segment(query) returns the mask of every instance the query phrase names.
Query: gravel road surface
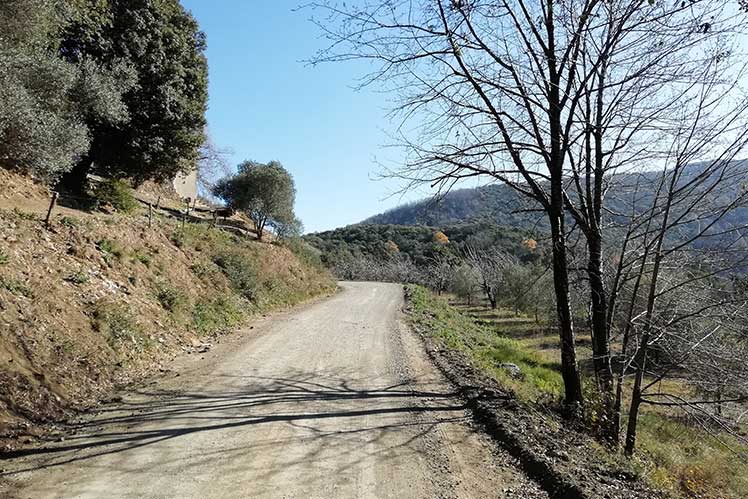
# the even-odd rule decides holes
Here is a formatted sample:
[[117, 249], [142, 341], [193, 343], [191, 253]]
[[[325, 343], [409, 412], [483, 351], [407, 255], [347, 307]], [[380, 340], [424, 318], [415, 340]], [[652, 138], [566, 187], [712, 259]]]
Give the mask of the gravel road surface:
[[265, 319], [204, 354], [186, 356], [175, 363], [172, 372], [144, 387], [127, 393], [84, 419], [67, 437], [51, 445], [29, 449], [27, 455], [0, 463], [2, 478], [12, 483], [17, 499], [66, 498], [340, 498], [522, 498], [546, 497], [491, 440], [474, 427], [463, 403], [426, 357], [419, 339], [402, 322], [403, 291], [399, 285], [367, 283], [341, 283], [342, 291], [331, 298]]

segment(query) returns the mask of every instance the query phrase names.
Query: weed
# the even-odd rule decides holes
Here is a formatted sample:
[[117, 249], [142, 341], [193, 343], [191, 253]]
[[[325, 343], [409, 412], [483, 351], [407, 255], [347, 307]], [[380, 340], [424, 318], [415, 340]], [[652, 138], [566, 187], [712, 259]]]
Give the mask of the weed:
[[88, 283], [90, 279], [90, 277], [87, 273], [78, 271], [80, 272], [75, 272], [71, 274], [65, 278], [66, 281], [76, 285], [80, 285]]
[[5, 289], [10, 292], [14, 294], [23, 296], [27, 298], [33, 298], [34, 294], [32, 290], [24, 283], [15, 279], [9, 278], [4, 276], [0, 276], [0, 288]]
[[8, 264], [10, 260], [10, 256], [4, 251], [0, 249], [0, 265], [4, 265]]
[[214, 256], [213, 261], [227, 277], [233, 288], [245, 298], [251, 300], [255, 299], [257, 295], [258, 279], [256, 268], [245, 256], [238, 253], [224, 253]]
[[176, 311], [180, 306], [186, 302], [186, 297], [184, 293], [177, 289], [166, 284], [160, 284], [156, 286], [155, 293], [156, 298], [164, 309], [170, 312]]
[[137, 200], [133, 197], [131, 188], [123, 180], [109, 179], [98, 184], [94, 190], [93, 195], [97, 199], [102, 203], [110, 205], [120, 212], [125, 213], [130, 213], [136, 209], [138, 205]]
[[39, 219], [37, 215], [35, 213], [27, 212], [21, 210], [15, 207], [14, 206], [13, 211], [13, 212], [18, 219], [30, 221], [35, 221]]
[[210, 334], [220, 330], [232, 327], [240, 323], [245, 316], [246, 312], [242, 305], [240, 300], [233, 296], [229, 295], [225, 295], [213, 299], [200, 301], [195, 306], [193, 310], [193, 323], [197, 332], [201, 334]]
[[61, 225], [62, 225], [69, 228], [73, 228], [77, 227], [81, 225], [81, 220], [75, 217], [69, 216], [64, 216], [60, 221]]
[[135, 348], [140, 350], [151, 347], [151, 343], [135, 319], [133, 314], [125, 304], [107, 304], [98, 306], [94, 312], [94, 329], [106, 335], [107, 341], [112, 348], [116, 348], [121, 344], [129, 340]]

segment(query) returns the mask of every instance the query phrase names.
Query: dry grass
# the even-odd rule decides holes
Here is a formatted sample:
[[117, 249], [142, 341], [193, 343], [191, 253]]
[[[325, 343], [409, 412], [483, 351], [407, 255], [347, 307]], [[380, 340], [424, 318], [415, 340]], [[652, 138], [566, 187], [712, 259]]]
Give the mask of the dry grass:
[[[66, 407], [87, 405], [115, 386], [141, 377], [159, 368], [162, 361], [190, 348], [196, 338], [226, 333], [259, 314], [296, 304], [309, 298], [334, 291], [335, 284], [328, 273], [282, 245], [263, 244], [201, 225], [187, 224], [183, 231], [178, 223], [158, 217], [150, 230], [145, 216], [102, 215], [59, 213], [47, 231], [36, 217], [27, 217], [10, 210], [0, 210], [0, 241], [4, 264], [0, 265], [0, 434], [21, 428], [24, 420], [52, 420], [60, 417]], [[217, 264], [220, 255], [232, 255], [230, 270]], [[178, 233], [181, 245], [174, 244], [173, 235]]]

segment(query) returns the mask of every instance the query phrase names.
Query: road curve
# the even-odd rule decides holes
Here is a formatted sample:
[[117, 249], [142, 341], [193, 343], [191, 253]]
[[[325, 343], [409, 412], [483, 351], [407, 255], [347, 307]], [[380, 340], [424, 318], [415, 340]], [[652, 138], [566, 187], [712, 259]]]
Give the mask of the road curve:
[[146, 387], [124, 394], [121, 402], [103, 408], [62, 441], [3, 463], [3, 478], [10, 481], [18, 498], [265, 498], [450, 498], [543, 497], [542, 493], [484, 435], [473, 429], [464, 407], [425, 356], [419, 341], [402, 323], [402, 287], [395, 285], [367, 283], [341, 283], [342, 291], [330, 299], [264, 320], [207, 354], [205, 360], [184, 360], [178, 372]]

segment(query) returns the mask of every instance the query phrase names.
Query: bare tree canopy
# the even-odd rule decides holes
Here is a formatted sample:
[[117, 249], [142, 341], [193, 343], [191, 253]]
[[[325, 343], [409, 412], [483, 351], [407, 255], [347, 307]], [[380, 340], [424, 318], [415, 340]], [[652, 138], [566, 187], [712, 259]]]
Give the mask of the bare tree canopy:
[[[360, 84], [385, 86], [399, 97], [393, 114], [402, 120], [396, 139], [408, 151], [406, 163], [388, 173], [404, 180], [406, 188], [423, 182], [444, 191], [463, 179], [480, 176], [502, 182], [535, 203], [547, 216], [553, 244], [553, 272], [566, 402], [572, 407], [583, 403], [571, 308], [568, 237], [572, 230], [581, 235], [593, 341], [595, 379], [602, 399], [602, 433], [610, 442], [618, 442], [620, 417], [616, 410], [610, 315], [618, 292], [605, 276], [607, 244], [621, 233], [608, 230], [618, 214], [608, 198], [622, 174], [655, 170], [669, 172], [700, 161], [713, 166], [697, 177], [717, 180], [705, 192], [713, 192], [732, 177], [718, 174], [743, 148], [747, 139], [744, 42], [747, 17], [741, 2], [706, 0], [671, 2], [651, 0], [575, 0], [557, 1], [496, 0], [368, 1], [353, 6], [330, 2], [313, 2], [308, 9], [331, 43], [313, 62], [335, 62], [359, 59], [370, 61], [375, 69]], [[639, 200], [636, 215], [648, 214], [645, 233], [659, 226], [660, 236], [648, 239], [649, 256], [664, 251], [658, 241], [670, 240], [673, 221], [696, 220], [699, 196], [681, 204], [681, 214], [674, 219], [662, 212], [669, 204], [661, 194], [682, 188], [676, 181], [672, 189], [659, 190], [654, 199]], [[671, 173], [658, 176], [666, 187]], [[724, 205], [734, 210], [741, 201]]]

